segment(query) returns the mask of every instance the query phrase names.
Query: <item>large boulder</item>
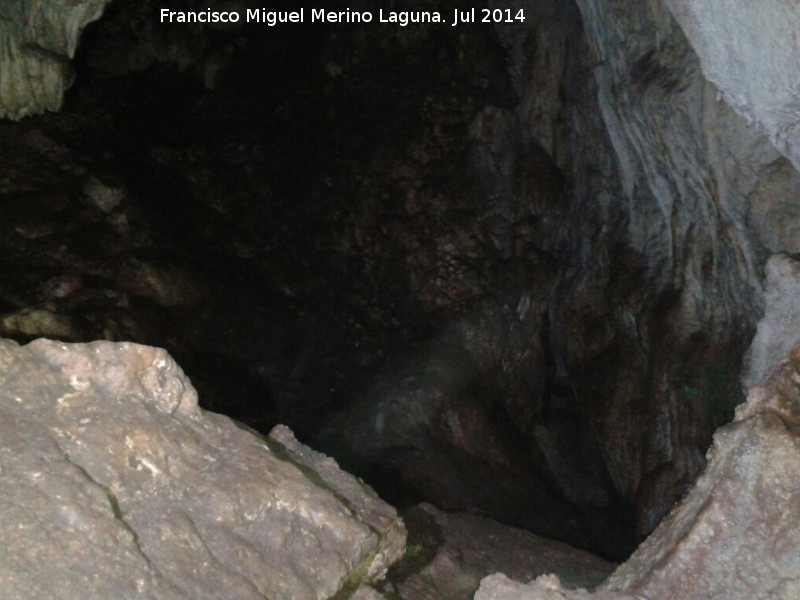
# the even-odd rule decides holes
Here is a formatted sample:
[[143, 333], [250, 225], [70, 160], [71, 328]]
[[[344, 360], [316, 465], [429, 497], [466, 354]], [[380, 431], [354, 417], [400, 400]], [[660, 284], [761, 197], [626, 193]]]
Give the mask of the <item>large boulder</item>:
[[164, 350], [128, 343], [67, 344], [40, 339], [23, 347], [0, 339], [0, 540], [0, 589], [5, 600], [45, 598], [272, 599], [318, 600], [379, 578], [404, 549], [405, 528], [395, 511], [355, 478], [339, 470], [335, 462], [300, 445], [288, 429], [279, 426], [267, 439], [243, 430], [228, 418], [198, 409], [196, 391], [176, 364]]

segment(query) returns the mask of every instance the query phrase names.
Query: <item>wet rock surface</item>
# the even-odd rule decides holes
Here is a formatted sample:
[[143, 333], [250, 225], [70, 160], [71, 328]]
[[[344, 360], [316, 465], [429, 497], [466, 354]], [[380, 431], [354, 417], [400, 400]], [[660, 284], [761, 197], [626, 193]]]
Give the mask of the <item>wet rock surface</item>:
[[403, 550], [406, 530], [394, 510], [332, 461], [297, 443], [289, 429], [277, 429], [273, 438], [261, 438], [238, 427], [226, 417], [202, 411], [197, 405], [197, 394], [182, 372], [164, 350], [126, 343], [97, 342], [83, 346], [40, 340], [22, 347], [8, 341], [0, 341], [0, 479], [4, 492], [0, 501], [0, 533], [4, 547], [0, 562], [0, 586], [3, 598], [136, 598], [329, 598], [345, 587], [379, 578]]

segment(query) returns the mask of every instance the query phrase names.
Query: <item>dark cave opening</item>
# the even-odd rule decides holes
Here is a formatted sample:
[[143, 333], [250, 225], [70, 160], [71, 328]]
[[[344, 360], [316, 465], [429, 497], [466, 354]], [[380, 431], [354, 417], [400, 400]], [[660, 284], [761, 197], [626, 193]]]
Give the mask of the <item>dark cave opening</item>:
[[[573, 3], [542, 2], [524, 24], [363, 28], [318, 24], [284, 28], [152, 26], [154, 5], [117, 0], [84, 33], [75, 62], [78, 77], [60, 112], [6, 127], [23, 137], [36, 128], [69, 149], [69, 156], [109, 189], [124, 189], [126, 199], [106, 213], [86, 205], [84, 188], [66, 200], [53, 234], [26, 237], [14, 250], [26, 256], [0, 291], [0, 307], [7, 312], [46, 301], [54, 313], [73, 316], [73, 328], [50, 335], [75, 342], [105, 337], [166, 347], [190, 376], [204, 405], [265, 433], [278, 422], [290, 426], [305, 443], [329, 453], [400, 508], [426, 500], [446, 510], [469, 510], [621, 560], [625, 558], [690, 482], [669, 460], [661, 458], [645, 426], [658, 419], [658, 399], [678, 395], [682, 408], [698, 425], [691, 441], [703, 452], [715, 427], [725, 421], [740, 393], [733, 384], [751, 325], [743, 322], [724, 338], [673, 339], [667, 315], [680, 304], [681, 292], [659, 283], [660, 267], [618, 239], [629, 224], [622, 213], [601, 214], [592, 189], [605, 177], [605, 193], [621, 195], [621, 184], [602, 122], [579, 10]], [[42, 284], [66, 275], [79, 279], [74, 291], [54, 296]], [[54, 204], [43, 199], [29, 221], [48, 220]], [[423, 3], [447, 14], [457, 6], [444, 0]]]

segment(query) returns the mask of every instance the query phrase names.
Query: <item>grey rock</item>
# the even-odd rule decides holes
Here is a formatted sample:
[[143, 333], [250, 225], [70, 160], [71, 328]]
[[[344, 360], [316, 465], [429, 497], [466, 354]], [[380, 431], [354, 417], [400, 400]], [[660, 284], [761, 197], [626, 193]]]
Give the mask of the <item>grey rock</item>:
[[351, 600], [385, 600], [385, 597], [374, 589], [369, 587], [361, 587], [351, 596]]
[[662, 600], [676, 600], [688, 598], [724, 598], [730, 600], [790, 599], [800, 597], [800, 506], [796, 500], [800, 491], [800, 445], [798, 441], [797, 383], [800, 379], [800, 346], [796, 346], [780, 363], [763, 387], [751, 389], [746, 403], [738, 407], [735, 422], [716, 431], [707, 467], [686, 498], [639, 548], [603, 585], [603, 589], [628, 591]]
[[580, 590], [573, 592], [564, 589], [557, 577], [541, 577], [525, 587], [501, 575], [494, 575], [483, 580], [475, 600], [524, 600], [648, 598], [654, 600], [682, 600], [700, 598], [735, 600], [783, 600], [800, 598], [800, 506], [796, 500], [800, 491], [800, 445], [798, 441], [798, 383], [800, 379], [800, 348], [798, 344], [779, 364], [762, 387], [752, 388], [744, 405], [738, 406], [734, 422], [716, 431], [706, 470], [685, 498], [626, 562], [622, 565], [592, 594]]
[[[387, 137], [387, 148], [343, 173], [340, 180], [352, 182], [284, 231], [243, 227], [236, 234], [212, 224], [182, 254], [193, 254], [192, 247], [249, 260], [256, 288], [281, 290], [267, 308], [262, 293], [253, 303], [232, 284], [212, 285], [227, 297], [202, 304], [203, 289], [179, 269], [147, 262], [121, 264], [158, 240], [158, 213], [136, 227], [130, 241], [120, 235], [109, 253], [106, 232], [78, 216], [90, 257], [68, 246], [75, 217], [68, 190], [80, 190], [86, 174], [70, 184], [52, 174], [84, 168], [72, 144], [71, 158], [43, 139], [11, 144], [21, 130], [7, 126], [0, 135], [9, 174], [0, 178], [0, 188], [17, 202], [0, 224], [6, 253], [21, 274], [6, 273], [0, 300], [23, 311], [0, 318], [0, 335], [159, 340], [188, 356], [190, 350], [227, 355], [213, 365], [222, 373], [246, 358], [258, 401], [232, 413], [252, 423], [264, 413], [311, 432], [321, 409], [346, 405], [345, 390], [370, 391], [360, 374], [376, 370], [404, 341], [418, 349], [415, 331], [455, 329], [481, 387], [440, 404], [436, 394], [444, 386], [404, 384], [401, 402], [361, 412], [401, 431], [378, 439], [383, 458], [398, 457], [389, 441], [400, 438], [411, 451], [394, 459], [402, 476], [428, 497], [471, 505], [521, 525], [569, 527], [570, 517], [553, 519], [553, 502], [538, 490], [551, 487], [580, 507], [599, 512], [618, 497], [636, 509], [638, 535], [649, 533], [703, 467], [714, 428], [731, 418], [742, 358], [763, 309], [763, 265], [772, 253], [800, 251], [800, 177], [760, 128], [748, 124], [710, 68], [709, 58], [676, 9], [676, 1], [542, 0], [530, 6], [525, 26], [459, 32], [456, 66], [446, 52], [431, 64], [431, 72], [461, 72], [444, 86], [398, 104], [387, 124], [422, 118], [419, 133]], [[88, 53], [86, 65], [111, 77], [157, 64], [206, 73], [222, 64], [234, 40], [192, 34], [189, 28], [148, 28], [156, 2], [145, 0], [120, 6], [99, 25], [106, 41]], [[211, 208], [213, 213], [257, 215], [260, 199], [279, 190], [266, 169], [252, 169], [265, 147], [240, 131], [231, 133], [246, 144], [223, 164], [201, 146], [162, 144], [152, 148], [154, 162], [192, 182], [190, 206]], [[329, 34], [324, 59], [340, 82], [366, 77], [381, 48], [422, 49], [404, 44], [438, 32], [410, 27], [395, 35], [365, 27], [362, 45]], [[38, 305], [31, 274], [56, 272], [85, 276], [85, 289]], [[735, 0], [720, 27], [746, 32], [741, 15], [764, 10]], [[231, 166], [261, 174], [234, 189], [223, 183]], [[318, 278], [296, 265], [298, 248], [332, 277]], [[772, 58], [789, 22], [788, 18], [760, 48]], [[309, 226], [331, 232], [315, 251], [306, 243]], [[325, 286], [341, 277], [356, 283], [331, 297]], [[535, 457], [538, 476], [519, 460], [518, 448]], [[131, 196], [105, 217], [109, 220], [129, 205], [135, 216], [138, 202]], [[713, 42], [739, 51], [746, 38], [719, 39]], [[307, 189], [324, 189], [331, 184], [320, 170]], [[50, 193], [27, 194], [28, 185], [64, 196], [54, 208]], [[429, 458], [431, 445], [421, 431], [437, 442], [438, 466]], [[363, 428], [341, 427], [361, 445]], [[689, 8], [699, 15], [714, 3], [699, 0]], [[186, 310], [186, 306], [224, 306], [219, 312]], [[751, 83], [760, 85], [776, 65], [771, 63]], [[38, 4], [6, 3], [13, 23], [16, 9]], [[776, 83], [780, 101], [792, 77]], [[511, 424], [490, 421], [498, 413], [511, 415]], [[188, 312], [186, 327], [166, 328]], [[347, 128], [333, 129], [331, 139], [349, 136]], [[532, 497], [551, 511], [530, 510]], [[290, 327], [291, 316], [304, 313], [299, 327]], [[316, 367], [332, 356], [327, 376]], [[398, 407], [418, 409], [391, 419]], [[56, 58], [34, 50], [35, 60]]]
[[[725, 102], [704, 75], [701, 59], [664, 2], [653, 0], [626, 4], [604, 0], [578, 0], [593, 59], [598, 101], [620, 176], [622, 202], [609, 205], [624, 212], [622, 237], [649, 284], [641, 288], [631, 285], [611, 308], [602, 309], [577, 286], [566, 286], [562, 306], [597, 306], [573, 317], [566, 308], [561, 319], [570, 334], [570, 347], [579, 349], [586, 322], [599, 310], [617, 314], [608, 322], [609, 333], [584, 337], [586, 344], [602, 347], [602, 339], [628, 338], [616, 352], [630, 352], [608, 382], [600, 405], [609, 408], [604, 420], [593, 421], [617, 490], [637, 504], [638, 534], [650, 532], [703, 467], [711, 433], [732, 415], [742, 350], [747, 346], [763, 308], [762, 267], [769, 254], [798, 251], [797, 206], [798, 174], [759, 128], [751, 126]], [[594, 357], [579, 350], [566, 357], [573, 380], [589, 370]], [[631, 271], [622, 253], [609, 253], [610, 272], [623, 282]], [[589, 260], [579, 280], [590, 290], [603, 270]], [[635, 397], [648, 404], [648, 418], [638, 419]], [[582, 394], [593, 399], [593, 382], [586, 382]], [[721, 40], [738, 45], [742, 40]]]
[[573, 590], [565, 589], [556, 575], [544, 575], [527, 584], [523, 584], [513, 580], [501, 574], [495, 574], [484, 579], [478, 592], [475, 596], [475, 600], [648, 600], [644, 597], [629, 595], [624, 593], [603, 591], [592, 595], [583, 589]]
[[768, 5], [741, 0], [722, 3], [711, 0], [669, 0], [665, 3], [679, 22], [700, 58], [704, 73], [719, 89], [727, 102], [736, 112], [749, 121], [754, 121], [767, 132], [773, 144], [798, 167], [800, 167], [800, 107], [797, 100], [796, 82], [800, 72], [800, 43], [795, 35], [800, 25], [800, 8], [790, 0], [779, 0]]
[[468, 600], [473, 597], [483, 577], [495, 572], [501, 572], [519, 581], [528, 581], [539, 575], [554, 573], [561, 577], [568, 587], [596, 587], [612, 572], [614, 565], [594, 555], [559, 542], [540, 537], [524, 530], [502, 524], [490, 519], [465, 513], [445, 513], [426, 503], [414, 508], [430, 516], [441, 531], [443, 542], [433, 559], [422, 569], [398, 584], [399, 595], [405, 600]]
[[402, 548], [403, 526], [392, 509], [367, 489], [361, 499], [356, 481], [338, 473], [334, 464], [326, 463], [323, 475], [314, 476], [308, 466], [298, 467], [291, 458], [306, 453], [316, 463], [325, 463], [323, 456], [305, 452], [286, 429], [277, 431], [286, 451], [273, 452], [264, 440], [234, 425], [228, 418], [198, 409], [196, 390], [165, 351], [135, 344], [100, 342], [73, 345], [39, 339], [24, 347], [0, 340], [0, 486], [0, 534], [4, 547], [0, 560], [0, 587], [4, 599], [140, 598], [175, 599], [288, 598], [313, 600], [330, 597], [346, 586], [370, 580], [398, 556]]
[[796, 346], [781, 362], [762, 388], [751, 389], [746, 403], [738, 407], [734, 422], [716, 431], [706, 470], [686, 498], [639, 548], [603, 585], [603, 589], [632, 591], [657, 599], [710, 598], [752, 600], [800, 597], [800, 505], [796, 502], [800, 491], [800, 445], [798, 441], [797, 383], [800, 379], [800, 346]]
[[745, 388], [750, 388], [762, 384], [764, 379], [778, 363], [800, 340], [800, 266], [800, 262], [788, 255], [779, 254], [773, 256], [768, 260], [766, 268], [765, 314], [758, 324], [756, 334], [744, 359], [742, 381]]
[[378, 535], [379, 545], [367, 571], [367, 578], [374, 579], [383, 577], [387, 569], [404, 552], [406, 539], [406, 530], [402, 520], [397, 517], [396, 511], [383, 502], [373, 490], [351, 474], [341, 470], [335, 460], [298, 442], [289, 428], [278, 424], [271, 432], [269, 438], [272, 442], [280, 444], [281, 449], [286, 452], [294, 463], [314, 473], [356, 516]]

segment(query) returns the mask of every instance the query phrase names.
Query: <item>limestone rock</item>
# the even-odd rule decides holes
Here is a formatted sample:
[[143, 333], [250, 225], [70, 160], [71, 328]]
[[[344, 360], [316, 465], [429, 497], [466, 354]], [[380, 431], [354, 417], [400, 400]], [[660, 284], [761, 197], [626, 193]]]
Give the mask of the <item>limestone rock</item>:
[[709, 80], [716, 84], [730, 106], [747, 120], [756, 122], [768, 133], [772, 143], [800, 169], [800, 107], [797, 100], [796, 82], [800, 74], [800, 43], [796, 34], [800, 24], [800, 7], [792, 0], [781, 0], [767, 4], [742, 0], [668, 0], [667, 5], [682, 27], [700, 58], [704, 73]]
[[744, 360], [742, 381], [745, 388], [749, 388], [762, 384], [764, 379], [786, 353], [800, 341], [800, 306], [797, 301], [800, 296], [800, 262], [788, 255], [780, 254], [770, 257], [766, 267], [765, 314], [757, 326], [757, 332]]
[[[371, 392], [373, 379], [408, 355], [422, 357], [431, 338], [455, 330], [471, 379], [453, 393], [443, 385], [402, 381], [415, 370], [404, 369], [361, 415], [376, 427], [340, 427], [367, 459], [382, 463], [383, 494], [397, 491], [399, 482], [450, 510], [473, 508], [549, 535], [573, 529], [573, 516], [636, 512], [636, 534], [649, 534], [703, 467], [713, 431], [732, 417], [742, 360], [762, 310], [763, 265], [769, 254], [800, 251], [800, 176], [758, 127], [748, 126], [709, 81], [705, 56], [669, 2], [596, 0], [524, 2], [527, 20], [513, 27], [328, 28], [299, 73], [271, 48], [306, 38], [289, 29], [271, 37], [250, 26], [236, 33], [153, 26], [155, 0], [114, 3], [98, 24], [80, 67], [92, 70], [67, 113], [0, 128], [0, 189], [6, 198], [1, 229], [0, 335], [139, 340], [166, 346], [193, 373], [208, 405], [262, 430], [284, 421], [312, 440], [329, 416]], [[621, 528], [611, 518], [596, 536], [573, 530], [569, 537], [616, 556], [594, 542]], [[252, 92], [255, 66], [269, 85], [269, 101]], [[189, 72], [209, 74], [217, 93], [206, 93]], [[91, 177], [127, 193], [92, 190]], [[554, 495], [570, 499], [570, 506], [556, 514]], [[358, 472], [378, 486], [373, 463]], [[40, 126], [52, 142], [22, 134]], [[321, 90], [299, 102], [298, 89]], [[351, 8], [373, 9], [368, 0], [356, 0]], [[285, 73], [298, 85], [279, 85]]]
[[495, 574], [484, 579], [478, 592], [475, 596], [475, 600], [647, 600], [640, 596], [634, 596], [622, 593], [604, 591], [593, 594], [589, 594], [585, 589], [571, 590], [563, 588], [558, 577], [553, 575], [544, 575], [527, 584], [523, 584], [513, 580], [501, 574]]
[[68, 61], [74, 56], [80, 34], [85, 26], [99, 17], [108, 0], [10, 0], [3, 5], [3, 18], [0, 22], [0, 68], [4, 75], [0, 83], [0, 118], [19, 119], [26, 116], [60, 108], [64, 92], [71, 86], [74, 75]]
[[[275, 432], [280, 444], [251, 435], [224, 417], [198, 409], [196, 391], [165, 351], [128, 343], [98, 342], [72, 345], [38, 339], [24, 347], [0, 340], [0, 486], [0, 535], [5, 544], [0, 560], [0, 588], [4, 599], [85, 598], [231, 599], [262, 598], [320, 599], [376, 576], [401, 553], [405, 530], [392, 508], [320, 456], [300, 446], [286, 429]], [[314, 463], [323, 467], [318, 475], [312, 471]]]
[[746, 403], [738, 407], [735, 422], [716, 431], [706, 470], [686, 498], [626, 562], [603, 584], [603, 589], [627, 591], [660, 600], [682, 600], [688, 598], [723, 598], [730, 600], [788, 599], [800, 597], [800, 503], [800, 445], [798, 441], [798, 403], [800, 399], [800, 346], [796, 346], [780, 363], [763, 387], [751, 389]]
[[[769, 253], [796, 252], [800, 241], [796, 229], [798, 174], [756, 127], [748, 126], [704, 76], [702, 60], [665, 3], [657, 0], [629, 3], [600, 0], [577, 0], [594, 60], [598, 101], [620, 174], [622, 203], [612, 202], [610, 211], [623, 211], [622, 226], [608, 250], [608, 285], [594, 289], [604, 275], [596, 247], [586, 251], [592, 262], [562, 294], [562, 322], [569, 335], [567, 358], [568, 374], [595, 414], [594, 426], [616, 488], [637, 504], [638, 534], [650, 532], [702, 468], [713, 430], [730, 419], [736, 403], [741, 360], [762, 309], [762, 266]], [[608, 308], [586, 296], [585, 289], [619, 290], [619, 298]], [[607, 323], [588, 336], [582, 332], [595, 320]], [[615, 355], [625, 357], [611, 370], [608, 366]]]
[[[600, 584], [613, 569], [613, 565], [589, 553], [486, 518], [464, 513], [445, 514], [427, 503], [413, 509], [417, 513], [413, 522], [417, 523], [420, 516], [427, 516], [441, 532], [442, 543], [432, 560], [422, 569], [397, 585], [399, 594], [405, 600], [471, 600], [482, 579], [491, 573], [502, 572], [519, 581], [527, 581], [541, 574], [556, 573], [570, 587], [594, 587]], [[413, 529], [409, 539], [409, 549], [413, 552], [415, 548]], [[409, 528], [412, 520], [408, 515]]]

